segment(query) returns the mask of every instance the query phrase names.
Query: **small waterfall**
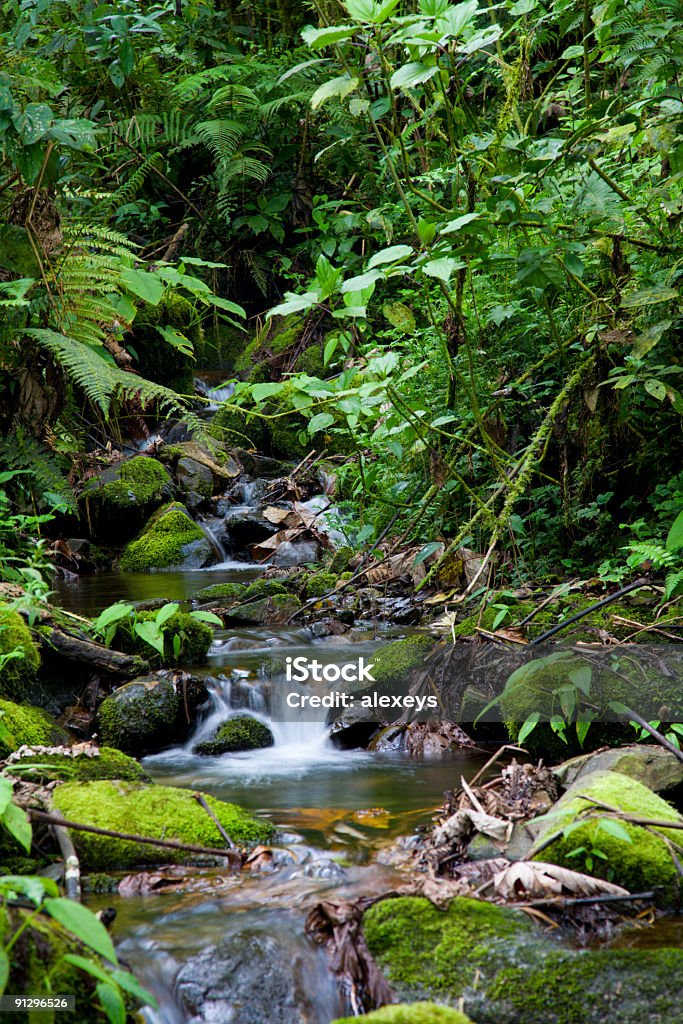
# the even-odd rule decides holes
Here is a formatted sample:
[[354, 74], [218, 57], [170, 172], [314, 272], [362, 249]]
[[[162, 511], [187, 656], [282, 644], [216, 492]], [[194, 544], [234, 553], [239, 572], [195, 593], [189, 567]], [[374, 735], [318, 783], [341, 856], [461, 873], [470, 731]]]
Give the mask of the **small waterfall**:
[[221, 404], [229, 399], [233, 395], [235, 386], [233, 382], [230, 382], [225, 385], [213, 388], [208, 391], [206, 396], [209, 401], [209, 405], [207, 407], [207, 411], [217, 411]]
[[225, 563], [228, 559], [228, 551], [218, 535], [215, 526], [215, 521], [205, 520], [201, 520], [197, 523], [209, 541], [218, 559], [219, 563]]

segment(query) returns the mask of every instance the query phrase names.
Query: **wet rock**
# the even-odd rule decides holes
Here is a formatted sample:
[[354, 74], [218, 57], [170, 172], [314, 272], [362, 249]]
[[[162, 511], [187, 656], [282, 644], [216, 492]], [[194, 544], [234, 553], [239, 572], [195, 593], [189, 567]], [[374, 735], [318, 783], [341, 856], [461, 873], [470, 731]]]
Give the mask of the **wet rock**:
[[222, 616], [225, 623], [233, 623], [259, 625], [272, 624], [285, 624], [293, 614], [301, 608], [301, 602], [292, 594], [276, 594], [268, 597], [236, 605], [222, 612]]
[[181, 458], [178, 462], [176, 468], [176, 477], [179, 490], [188, 508], [193, 510], [197, 509], [213, 495], [213, 474], [207, 466], [190, 458]]
[[[48, 781], [58, 780], [63, 781], [75, 780], [84, 781], [107, 779], [118, 779], [137, 782], [151, 782], [151, 778], [137, 761], [117, 750], [105, 747], [98, 748], [89, 744], [89, 750], [75, 754], [67, 748], [63, 747], [61, 752], [45, 753], [39, 745], [34, 754], [22, 756], [20, 760], [11, 763], [20, 765], [22, 778], [31, 781], [43, 780]], [[46, 748], [56, 752], [61, 748]]]
[[[225, 855], [225, 841], [212, 818], [194, 797], [192, 791], [173, 787], [110, 780], [87, 782], [67, 782], [57, 787], [53, 794], [53, 805], [68, 820], [138, 836], [171, 840], [216, 849], [217, 856]], [[119, 870], [143, 864], [185, 863], [198, 856], [190, 852], [155, 846], [74, 830], [71, 834], [84, 870], [100, 871], [115, 869]], [[271, 841], [274, 829], [269, 822], [257, 820], [239, 806], [204, 795], [204, 799], [232, 840], [239, 845]]]
[[272, 937], [255, 933], [242, 933], [208, 949], [193, 957], [181, 968], [176, 979], [177, 996], [190, 1024], [217, 1024], [231, 1022], [246, 1024], [303, 1024], [308, 1020], [306, 991], [292, 976], [297, 967], [292, 962], [292, 950], [283, 948]]
[[575, 757], [553, 769], [553, 773], [563, 787], [567, 788], [577, 782], [585, 780], [589, 774], [598, 771], [608, 771], [617, 772], [637, 780], [655, 792], [674, 788], [683, 782], [683, 763], [671, 753], [659, 745], [635, 745], [599, 751]]
[[41, 745], [58, 745], [71, 743], [69, 735], [47, 712], [39, 708], [22, 705], [6, 700], [0, 699], [0, 710], [2, 714], [2, 723], [10, 737], [6, 740], [0, 740], [0, 755], [5, 755], [25, 744], [30, 746]]
[[247, 715], [239, 715], [229, 719], [219, 727], [213, 739], [203, 741], [193, 748], [193, 753], [206, 756], [218, 756], [228, 753], [266, 748], [274, 744], [273, 734], [267, 726], [259, 720]]
[[95, 536], [101, 536], [107, 542], [132, 536], [156, 508], [172, 496], [171, 479], [166, 469], [152, 457], [137, 456], [109, 467], [85, 482], [78, 501], [81, 515]]
[[98, 728], [103, 744], [138, 756], [156, 752], [186, 739], [192, 727], [192, 713], [209, 698], [204, 681], [198, 677], [190, 677], [184, 688], [182, 680], [170, 673], [142, 677], [120, 687], [104, 700], [98, 711]]
[[454, 898], [445, 912], [424, 898], [404, 897], [383, 900], [368, 909], [363, 918], [363, 931], [370, 951], [402, 1002], [435, 997], [460, 1007], [479, 1024], [604, 1024], [660, 1024], [683, 1021], [678, 992], [683, 979], [683, 951], [677, 949], [619, 950], [604, 949], [579, 951], [564, 949], [543, 934], [522, 912], [463, 897]]
[[149, 521], [139, 536], [127, 545], [119, 561], [119, 568], [123, 571], [143, 572], [161, 569], [181, 571], [201, 568], [215, 560], [212, 545], [199, 526], [193, 521], [184, 505], [174, 502], [159, 510]]
[[[669, 905], [675, 900], [680, 878], [668, 842], [680, 843], [681, 831], [650, 827], [646, 828], [624, 819], [616, 819], [591, 802], [595, 799], [621, 812], [645, 819], [683, 824], [683, 818], [672, 806], [641, 783], [621, 773], [604, 771], [590, 773], [576, 781], [564, 794], [553, 808], [552, 815], [539, 834], [534, 849], [538, 849], [547, 837], [560, 833], [558, 837], [537, 856], [545, 861], [603, 877], [609, 872], [609, 879], [633, 892], [655, 890], [660, 905]], [[618, 835], [608, 826], [600, 828], [602, 820], [617, 821]], [[574, 826], [566, 836], [561, 831], [570, 825]], [[593, 849], [599, 849], [603, 856], [592, 856]], [[587, 818], [585, 812], [590, 809], [592, 813]]]
[[272, 558], [272, 564], [278, 566], [296, 566], [319, 561], [321, 551], [320, 544], [316, 541], [303, 541], [285, 541], [278, 546]]

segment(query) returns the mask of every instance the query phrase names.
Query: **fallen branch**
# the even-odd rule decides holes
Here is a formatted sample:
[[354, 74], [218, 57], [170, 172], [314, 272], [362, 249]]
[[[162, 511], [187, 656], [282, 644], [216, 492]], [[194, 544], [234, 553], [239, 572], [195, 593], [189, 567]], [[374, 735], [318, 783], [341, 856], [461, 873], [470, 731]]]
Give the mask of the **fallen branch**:
[[560, 909], [564, 909], [571, 906], [620, 902], [627, 902], [637, 900], [651, 900], [655, 898], [654, 891], [637, 893], [628, 893], [624, 895], [612, 894], [607, 894], [572, 898], [550, 897], [543, 899], [538, 899], [528, 902], [505, 903], [506, 907], [520, 909], [551, 906]]
[[642, 577], [573, 615], [559, 623], [536, 638], [530, 641], [530, 646], [538, 645], [587, 615], [613, 602], [626, 594], [649, 585], [650, 581], [648, 577]]
[[184, 851], [217, 857], [226, 857], [232, 864], [234, 860], [234, 850], [226, 853], [219, 848], [212, 848], [170, 840], [166, 840], [126, 833], [71, 821], [43, 812], [31, 808], [28, 812], [31, 820], [93, 834], [121, 840], [156, 846], [162, 848]]
[[132, 678], [149, 670], [149, 664], [142, 658], [113, 650], [95, 642], [80, 638], [53, 627], [49, 634], [44, 639], [44, 644], [69, 660], [85, 663], [95, 669], [123, 677]]
[[237, 847], [215, 814], [209, 806], [201, 793], [194, 792], [193, 797], [211, 818], [217, 827], [219, 832], [225, 841], [228, 847], [232, 851], [236, 851]]
[[65, 888], [67, 897], [77, 902], [81, 902], [80, 867], [78, 856], [75, 848], [66, 828], [60, 824], [53, 824], [52, 829], [64, 860], [64, 876]]
[[662, 746], [671, 753], [679, 760], [683, 763], [683, 752], [672, 743], [641, 716], [631, 708], [624, 706], [623, 712], [616, 712], [626, 718], [632, 719], [636, 722], [644, 729]]

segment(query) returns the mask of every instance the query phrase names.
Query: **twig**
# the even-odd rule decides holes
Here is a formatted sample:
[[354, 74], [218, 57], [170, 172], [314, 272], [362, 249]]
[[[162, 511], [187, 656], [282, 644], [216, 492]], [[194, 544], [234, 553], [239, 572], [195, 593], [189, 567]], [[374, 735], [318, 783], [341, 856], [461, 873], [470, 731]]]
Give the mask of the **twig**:
[[201, 793], [195, 792], [192, 796], [206, 812], [217, 826], [218, 830], [225, 841], [228, 847], [232, 852], [238, 849], [224, 828], [215, 814], [209, 806]]
[[65, 827], [56, 823], [51, 826], [64, 860], [64, 880], [67, 897], [77, 902], [81, 902], [80, 867], [78, 856], [73, 843]]
[[624, 706], [624, 711], [622, 717], [634, 720], [643, 728], [662, 746], [676, 757], [679, 761], [683, 762], [683, 752], [678, 748], [641, 716], [631, 708]]
[[538, 645], [575, 622], [589, 614], [613, 602], [624, 595], [637, 589], [641, 589], [646, 586], [650, 585], [650, 579], [646, 576], [635, 581], [620, 589], [559, 623], [538, 637], [530, 641], [530, 645]]
[[474, 786], [482, 776], [499, 758], [506, 751], [512, 751], [521, 753], [525, 753], [523, 748], [513, 745], [506, 744], [500, 747], [479, 770], [476, 774], [470, 781], [470, 786]]
[[570, 906], [635, 901], [633, 900], [655, 899], [655, 894], [653, 890], [648, 892], [619, 894], [608, 894], [592, 896], [572, 898], [551, 897], [532, 901], [527, 903], [521, 902], [505, 904], [507, 907], [523, 909], [530, 907], [553, 906], [563, 909]]
[[474, 808], [481, 814], [485, 814], [486, 813], [480, 802], [476, 797], [472, 790], [465, 780], [463, 776], [461, 776], [460, 783], [461, 783], [461, 787], [469, 799]]
[[126, 833], [71, 821], [36, 810], [31, 809], [27, 812], [32, 820], [107, 837], [165, 848], [219, 857], [228, 857], [229, 862], [234, 859], [217, 847], [212, 848], [171, 840], [166, 840]]

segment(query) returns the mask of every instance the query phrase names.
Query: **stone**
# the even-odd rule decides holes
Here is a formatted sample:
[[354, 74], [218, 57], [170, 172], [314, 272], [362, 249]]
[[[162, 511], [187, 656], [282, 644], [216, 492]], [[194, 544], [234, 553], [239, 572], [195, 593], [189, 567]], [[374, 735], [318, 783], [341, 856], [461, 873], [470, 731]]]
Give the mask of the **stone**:
[[248, 715], [238, 715], [229, 719], [219, 727], [213, 739], [202, 741], [193, 748], [193, 753], [206, 756], [218, 756], [227, 753], [267, 748], [274, 744], [274, 738], [270, 729], [262, 722]]
[[6, 742], [0, 740], [0, 755], [5, 755], [23, 745], [68, 745], [71, 741], [69, 735], [48, 713], [41, 709], [0, 699], [0, 721], [9, 734], [11, 739]]
[[137, 456], [108, 467], [96, 476], [90, 478], [84, 482], [79, 501], [81, 516], [89, 526], [92, 533], [107, 542], [132, 536], [154, 510], [171, 497], [171, 480], [167, 471], [156, 459], [145, 456]]
[[191, 677], [196, 683], [187, 687], [184, 695], [182, 683], [169, 674], [169, 678], [162, 675], [152, 675], [136, 679], [120, 687], [104, 700], [98, 711], [98, 728], [103, 744], [137, 756], [153, 753], [181, 742], [187, 738], [193, 726], [192, 720], [188, 721], [185, 711], [185, 698], [189, 711], [195, 711], [208, 697], [205, 685], [198, 677]]
[[[30, 630], [20, 615], [7, 604], [0, 604], [0, 697], [12, 700], [29, 700], [32, 695], [32, 690], [41, 661], [39, 652]], [[2, 664], [4, 657], [13, 652], [17, 652], [20, 656], [10, 657]]]
[[213, 475], [209, 467], [191, 458], [180, 458], [176, 466], [176, 477], [179, 489], [182, 494], [195, 493], [202, 499], [210, 498], [213, 492]]
[[574, 757], [553, 769], [553, 773], [563, 787], [568, 788], [577, 782], [585, 779], [591, 772], [606, 771], [618, 772], [636, 780], [656, 792], [671, 789], [683, 783], [683, 762], [670, 752], [658, 745], [651, 744], [633, 745], [603, 750]]
[[184, 505], [175, 501], [159, 510], [149, 521], [137, 538], [127, 544], [119, 561], [119, 568], [123, 571], [143, 572], [162, 569], [181, 571], [201, 568], [214, 561], [213, 547], [199, 526], [193, 521]]

